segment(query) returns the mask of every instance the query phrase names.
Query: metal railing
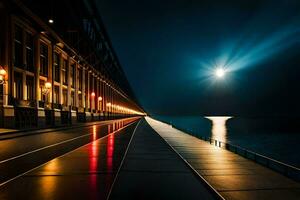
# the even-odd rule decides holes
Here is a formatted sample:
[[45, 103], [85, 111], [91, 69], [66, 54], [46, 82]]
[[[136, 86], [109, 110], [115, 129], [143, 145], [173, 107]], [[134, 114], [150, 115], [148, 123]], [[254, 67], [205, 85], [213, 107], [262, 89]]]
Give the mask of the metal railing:
[[228, 143], [220, 141], [210, 137], [207, 137], [192, 133], [188, 130], [185, 130], [172, 125], [175, 128], [189, 134], [202, 140], [208, 142], [212, 145], [228, 150], [239, 155], [243, 157], [251, 160], [261, 165], [273, 170], [294, 180], [298, 182], [300, 182], [300, 169], [291, 165], [287, 164], [271, 158], [252, 151], [242, 147]]
[[287, 164], [268, 157], [252, 151], [239, 146], [217, 140], [213, 138], [201, 136], [193, 135], [194, 136], [200, 139], [208, 142], [212, 145], [228, 150], [239, 155], [243, 157], [251, 160], [266, 167], [271, 169], [284, 175], [290, 178], [299, 182], [300, 182], [300, 169], [296, 167]]

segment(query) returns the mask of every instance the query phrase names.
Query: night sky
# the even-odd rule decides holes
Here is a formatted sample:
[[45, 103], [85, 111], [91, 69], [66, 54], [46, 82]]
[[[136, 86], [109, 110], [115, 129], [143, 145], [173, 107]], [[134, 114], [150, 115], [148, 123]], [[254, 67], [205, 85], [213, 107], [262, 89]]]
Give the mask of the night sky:
[[[258, 116], [281, 115], [298, 115], [300, 98], [299, 68], [300, 62], [300, 0], [294, 0], [208, 0], [204, 1], [170, 0], [154, 0], [150, 1], [136, 0], [96, 0], [97, 4], [115, 50], [122, 66], [140, 103], [147, 113], [165, 115], [253, 115]], [[218, 79], [213, 75], [215, 68], [222, 66], [227, 72], [224, 78]]]

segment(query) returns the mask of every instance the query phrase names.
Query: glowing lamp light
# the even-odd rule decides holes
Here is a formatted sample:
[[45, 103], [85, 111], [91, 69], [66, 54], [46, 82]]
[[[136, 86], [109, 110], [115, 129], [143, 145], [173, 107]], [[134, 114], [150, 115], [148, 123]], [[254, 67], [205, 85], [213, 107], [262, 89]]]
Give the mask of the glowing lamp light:
[[50, 89], [52, 85], [51, 84], [50, 82], [46, 82], [45, 84], [45, 88], [48, 89]]
[[6, 73], [5, 69], [3, 69], [0, 65], [0, 84], [4, 84]]
[[109, 103], [105, 104], [109, 107], [111, 106], [111, 103]]
[[52, 24], [54, 23], [54, 20], [50, 18], [48, 21], [51, 25]]
[[1, 67], [0, 68], [0, 75], [4, 77], [6, 74], [6, 70]]
[[91, 95], [93, 97], [95, 97], [95, 92], [92, 92]]
[[102, 101], [102, 97], [100, 95], [98, 98], [98, 101]]
[[223, 68], [219, 68], [215, 70], [215, 76], [219, 78], [225, 77], [224, 76], [226, 72]]
[[52, 86], [50, 82], [46, 82], [43, 87], [42, 89], [42, 93], [45, 95], [47, 95], [50, 91], [51, 86]]

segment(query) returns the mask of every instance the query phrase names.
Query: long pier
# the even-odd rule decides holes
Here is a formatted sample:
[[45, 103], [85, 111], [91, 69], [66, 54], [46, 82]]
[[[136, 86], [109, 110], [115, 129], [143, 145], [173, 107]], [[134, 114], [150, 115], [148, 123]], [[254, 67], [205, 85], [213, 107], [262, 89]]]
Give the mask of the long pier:
[[195, 137], [176, 129], [169, 125], [147, 117], [146, 119], [149, 124], [186, 163], [193, 170], [209, 185], [215, 189], [223, 198], [228, 199], [246, 200], [261, 199], [299, 199], [300, 195], [300, 185], [299, 183], [263, 166], [224, 149], [212, 145]]
[[[206, 142], [172, 127], [168, 124], [147, 117], [145, 118], [136, 118], [136, 121], [126, 125], [122, 123], [119, 127], [114, 124], [102, 125], [95, 125], [90, 128], [77, 129], [85, 132], [89, 132], [92, 142], [66, 153], [10, 179], [0, 185], [0, 199], [139, 199], [180, 199], [184, 200], [197, 199], [231, 199], [235, 200], [278, 199], [298, 200], [300, 196], [300, 184], [285, 176], [230, 151], [211, 145]], [[66, 134], [64, 130], [59, 134]], [[26, 164], [30, 160], [23, 160]], [[16, 170], [19, 166], [12, 166]], [[38, 137], [33, 134], [29, 137]], [[37, 157], [31, 159], [42, 159]]]

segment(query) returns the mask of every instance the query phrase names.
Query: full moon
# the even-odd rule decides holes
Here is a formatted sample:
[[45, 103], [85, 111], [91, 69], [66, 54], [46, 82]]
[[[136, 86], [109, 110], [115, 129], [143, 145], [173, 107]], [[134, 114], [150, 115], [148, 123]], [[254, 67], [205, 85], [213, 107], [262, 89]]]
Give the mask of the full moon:
[[225, 70], [223, 68], [219, 68], [215, 70], [215, 74], [218, 78], [222, 78], [225, 74]]

